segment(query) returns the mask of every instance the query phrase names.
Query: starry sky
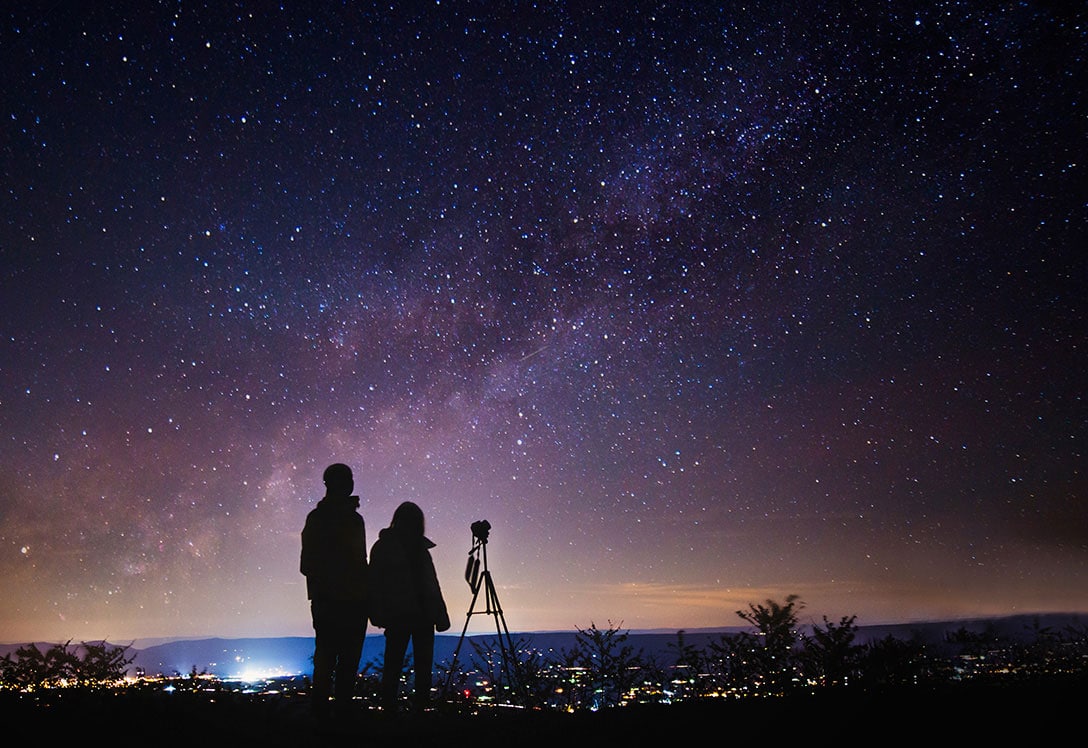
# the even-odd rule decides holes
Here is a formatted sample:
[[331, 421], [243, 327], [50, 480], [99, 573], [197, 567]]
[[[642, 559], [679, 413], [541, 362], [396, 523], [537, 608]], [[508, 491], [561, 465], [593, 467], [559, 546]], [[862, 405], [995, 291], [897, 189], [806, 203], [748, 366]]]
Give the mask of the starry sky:
[[1085, 132], [1086, 10], [1045, 2], [828, 3], [510, 2], [183, 2], [9, 3], [0, 15], [0, 186], [0, 641], [130, 640], [142, 637], [311, 635], [309, 611], [298, 563], [300, 531], [331, 461], [352, 465], [371, 544], [404, 499], [422, 505], [455, 633], [496, 631], [492, 617], [472, 615], [464, 572], [474, 520], [489, 520], [488, 563], [509, 629], [524, 632], [616, 625], [628, 630], [735, 626], [748, 603], [800, 595], [802, 622], [856, 615], [860, 624], [1052, 611], [1088, 611], [1088, 499], [1085, 474], [1086, 265]]

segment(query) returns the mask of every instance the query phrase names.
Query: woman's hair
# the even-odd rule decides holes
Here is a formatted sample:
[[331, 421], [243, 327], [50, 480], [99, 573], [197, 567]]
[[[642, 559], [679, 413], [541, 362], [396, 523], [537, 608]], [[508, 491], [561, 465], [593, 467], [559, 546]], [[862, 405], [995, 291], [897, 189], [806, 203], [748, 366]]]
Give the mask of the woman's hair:
[[424, 515], [419, 506], [412, 502], [407, 501], [400, 504], [395, 511], [392, 520], [392, 526], [414, 536], [423, 536], [424, 532]]

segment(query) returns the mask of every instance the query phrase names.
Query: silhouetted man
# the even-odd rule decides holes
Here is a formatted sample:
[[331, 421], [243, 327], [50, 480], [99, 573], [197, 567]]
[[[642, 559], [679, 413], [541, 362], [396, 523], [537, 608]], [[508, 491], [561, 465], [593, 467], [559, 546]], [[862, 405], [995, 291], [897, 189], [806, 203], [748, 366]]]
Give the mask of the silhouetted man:
[[337, 713], [344, 713], [351, 705], [368, 621], [367, 598], [367, 546], [364, 520], [357, 510], [360, 503], [359, 497], [352, 494], [354, 488], [353, 473], [347, 465], [336, 463], [327, 467], [322, 476], [327, 492], [307, 517], [301, 538], [302, 542], [300, 570], [305, 575], [315, 637], [312, 696], [315, 715], [325, 716], [329, 709], [329, 698], [333, 695]]

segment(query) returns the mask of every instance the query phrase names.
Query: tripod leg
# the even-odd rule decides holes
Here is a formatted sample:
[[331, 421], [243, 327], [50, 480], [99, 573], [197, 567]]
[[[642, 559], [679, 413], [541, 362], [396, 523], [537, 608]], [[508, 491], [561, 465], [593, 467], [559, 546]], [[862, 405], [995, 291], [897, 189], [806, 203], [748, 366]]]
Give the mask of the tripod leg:
[[448, 692], [452, 680], [460, 650], [464, 640], [470, 620], [478, 598], [480, 588], [482, 585], [478, 584], [475, 590], [466, 616], [464, 625], [457, 644], [453, 653], [449, 667], [446, 680], [445, 688]]
[[484, 583], [486, 584], [487, 610], [495, 617], [497, 636], [499, 643], [500, 653], [503, 659], [502, 665], [504, 674], [511, 689], [517, 691], [518, 685], [514, 677], [515, 669], [510, 663], [515, 653], [513, 644], [498, 598], [493, 582], [489, 573], [485, 572]]

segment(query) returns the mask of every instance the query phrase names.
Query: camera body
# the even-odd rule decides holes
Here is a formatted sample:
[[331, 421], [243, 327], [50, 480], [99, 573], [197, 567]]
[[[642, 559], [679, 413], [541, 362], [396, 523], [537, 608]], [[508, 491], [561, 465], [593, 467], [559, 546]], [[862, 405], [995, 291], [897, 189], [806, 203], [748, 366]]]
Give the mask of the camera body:
[[487, 520], [480, 520], [472, 523], [470, 527], [472, 532], [473, 537], [483, 543], [487, 543], [489, 533], [491, 526]]

